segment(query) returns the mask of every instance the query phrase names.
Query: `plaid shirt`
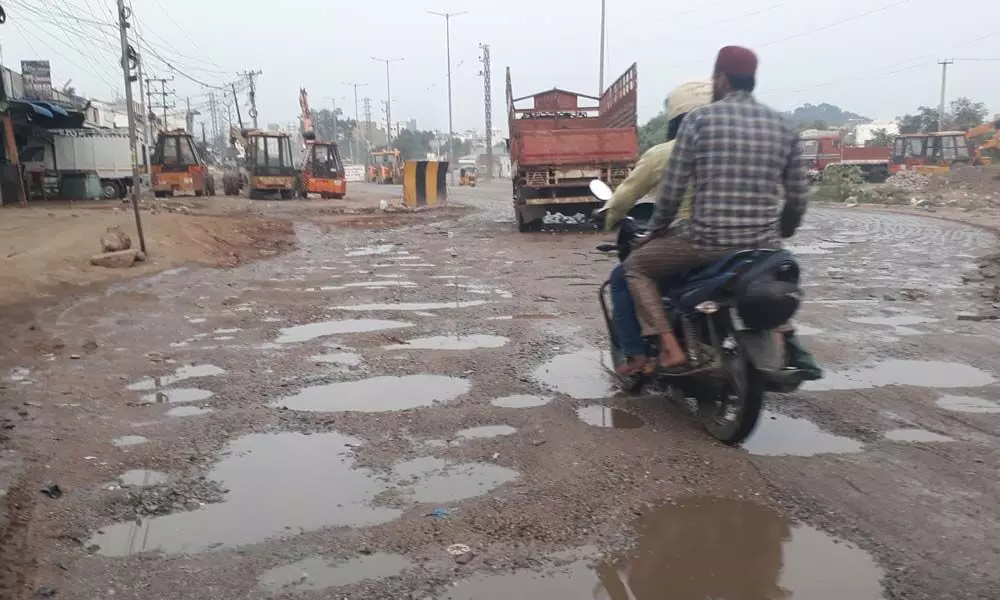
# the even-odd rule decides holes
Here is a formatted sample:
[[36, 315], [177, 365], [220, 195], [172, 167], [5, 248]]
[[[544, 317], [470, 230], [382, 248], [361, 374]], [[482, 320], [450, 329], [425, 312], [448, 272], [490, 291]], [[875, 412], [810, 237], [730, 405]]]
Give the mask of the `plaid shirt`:
[[798, 144], [799, 136], [792, 123], [782, 114], [758, 102], [748, 92], [734, 92], [722, 100], [693, 110], [683, 120], [672, 155], [663, 172], [658, 193], [658, 204], [650, 225], [652, 230], [663, 230], [674, 220], [689, 184], [693, 187], [692, 216], [683, 229], [694, 246], [702, 248], [767, 246], [779, 240], [778, 222], [782, 207], [780, 189], [784, 188], [787, 209], [801, 216], [805, 212], [809, 187], [806, 162], [802, 160]]

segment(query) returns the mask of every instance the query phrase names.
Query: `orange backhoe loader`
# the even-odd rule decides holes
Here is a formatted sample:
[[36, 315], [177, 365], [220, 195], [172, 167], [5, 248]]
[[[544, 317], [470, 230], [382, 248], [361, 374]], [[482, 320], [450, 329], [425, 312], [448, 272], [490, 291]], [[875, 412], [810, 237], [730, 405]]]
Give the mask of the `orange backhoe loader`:
[[151, 184], [155, 197], [161, 197], [188, 193], [197, 196], [215, 196], [215, 181], [198, 152], [191, 134], [182, 129], [169, 131], [164, 131], [159, 134], [151, 161]]
[[343, 198], [346, 193], [346, 174], [339, 151], [338, 144], [334, 141], [317, 141], [311, 117], [306, 90], [301, 87], [299, 99], [301, 111], [301, 128], [305, 146], [299, 171], [298, 190], [300, 197], [306, 198], [310, 194], [317, 194], [324, 198]]

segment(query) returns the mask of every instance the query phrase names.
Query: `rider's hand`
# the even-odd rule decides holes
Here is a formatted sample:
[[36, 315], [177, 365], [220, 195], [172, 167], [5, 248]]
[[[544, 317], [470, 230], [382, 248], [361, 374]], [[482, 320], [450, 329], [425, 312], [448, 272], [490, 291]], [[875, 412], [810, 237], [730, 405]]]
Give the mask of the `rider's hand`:
[[633, 250], [641, 247], [650, 241], [652, 237], [650, 234], [647, 234], [634, 238], [631, 244]]

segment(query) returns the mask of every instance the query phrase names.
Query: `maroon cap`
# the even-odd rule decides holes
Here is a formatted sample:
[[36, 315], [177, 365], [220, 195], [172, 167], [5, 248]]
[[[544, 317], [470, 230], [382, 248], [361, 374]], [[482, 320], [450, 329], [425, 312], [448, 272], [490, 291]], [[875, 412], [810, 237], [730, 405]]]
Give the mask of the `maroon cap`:
[[715, 72], [733, 75], [753, 76], [756, 72], [758, 62], [754, 52], [744, 47], [738, 46], [726, 46], [719, 51], [715, 65]]

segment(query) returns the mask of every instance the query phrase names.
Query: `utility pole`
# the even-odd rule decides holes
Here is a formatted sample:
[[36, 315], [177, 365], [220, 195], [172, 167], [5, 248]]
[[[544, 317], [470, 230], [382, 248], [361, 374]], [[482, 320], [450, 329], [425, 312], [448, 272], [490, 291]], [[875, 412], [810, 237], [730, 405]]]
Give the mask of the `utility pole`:
[[246, 71], [237, 74], [248, 79], [249, 87], [249, 99], [251, 107], [248, 114], [252, 120], [254, 130], [258, 128], [258, 112], [256, 106], [256, 85], [255, 81], [256, 77], [262, 74], [262, 71], [259, 70], [255, 71]]
[[132, 203], [140, 246], [140, 250], [145, 254], [146, 248], [139, 207], [140, 179], [136, 153], [137, 145], [137, 139], [136, 122], [132, 91], [132, 82], [139, 77], [132, 74], [132, 62], [138, 63], [136, 52], [129, 44], [127, 32], [128, 25], [128, 18], [132, 15], [125, 9], [124, 0], [117, 0], [121, 46], [121, 64], [123, 71], [129, 128], [129, 136], [132, 155], [133, 178], [132, 185]]
[[337, 114], [336, 101], [335, 97], [331, 97], [331, 102], [333, 122], [333, 139], [332, 141], [336, 143], [338, 140], [338, 131]]
[[218, 107], [217, 105], [214, 91], [209, 91], [209, 101], [211, 125], [213, 145], [218, 147], [220, 134], [219, 129]]
[[373, 134], [372, 127], [371, 104], [371, 98], [368, 97], [363, 98], [365, 119], [366, 143], [366, 148], [370, 148], [372, 145]]
[[606, 40], [606, 0], [601, 0], [601, 17], [600, 24], [601, 28], [600, 35], [600, 56], [599, 79], [599, 83], [598, 98], [604, 93], [605, 52]]
[[[155, 141], [152, 135], [152, 127], [148, 115], [148, 106], [144, 106], [142, 123], [144, 123], [142, 136], [145, 140], [143, 153], [145, 170], [147, 180], [151, 185], [151, 146]], [[143, 65], [143, 61], [140, 54], [137, 58], [137, 72], [138, 78], [140, 103], [148, 98], [144, 84]]]
[[354, 91], [355, 115], [356, 124], [355, 125], [356, 130], [352, 136], [352, 158], [357, 164], [358, 158], [354, 153], [358, 146], [357, 140], [355, 139], [362, 130], [360, 128], [360, 116], [358, 96], [358, 87], [364, 87], [368, 85], [367, 83], [345, 82], [345, 84], [353, 87]]
[[194, 135], [194, 116], [199, 116], [203, 114], [196, 110], [193, 112], [191, 108], [190, 97], [186, 97], [186, 106], [185, 119], [186, 131], [190, 134]]
[[949, 65], [954, 64], [954, 60], [943, 60], [938, 62], [942, 67], [941, 93], [939, 109], [938, 130], [939, 132], [944, 130], [946, 94], [947, 68]]
[[[150, 78], [146, 80], [147, 90], [150, 96], [149, 102], [150, 102], [149, 110], [151, 115], [154, 108], [162, 108], [162, 126], [161, 130], [165, 130], [168, 128], [167, 123], [167, 110], [176, 106], [172, 104], [168, 104], [167, 99], [168, 94], [174, 93], [173, 89], [168, 93], [166, 87], [166, 83], [173, 81], [172, 75], [170, 78]], [[152, 101], [152, 95], [155, 93], [161, 97], [160, 104], [155, 106]], [[159, 83], [161, 88], [160, 92], [151, 92], [151, 83]]]
[[207, 150], [207, 140], [205, 124], [206, 123], [202, 122], [201, 125], [202, 136], [203, 144], [206, 148]]
[[448, 158], [449, 168], [451, 175], [451, 184], [455, 186], [455, 171], [454, 167], [455, 163], [454, 150], [452, 89], [452, 65], [450, 55], [450, 19], [455, 16], [465, 15], [467, 11], [456, 13], [444, 13], [428, 11], [432, 15], [440, 16], [445, 18], [446, 26], [447, 69], [448, 91], [448, 117], [449, 125]]
[[391, 96], [390, 73], [390, 64], [394, 62], [399, 62], [403, 60], [403, 58], [384, 59], [372, 56], [372, 60], [385, 63], [386, 69], [386, 84], [387, 90], [386, 103], [387, 125], [386, 133], [387, 139], [387, 147], [391, 148], [392, 144], [391, 130]]
[[482, 55], [481, 60], [483, 67], [480, 73], [484, 80], [485, 133], [485, 137], [487, 161], [486, 180], [491, 181], [493, 177], [494, 164], [493, 153], [492, 130], [492, 113], [490, 57], [490, 46], [486, 44], [479, 44], [482, 51]]

